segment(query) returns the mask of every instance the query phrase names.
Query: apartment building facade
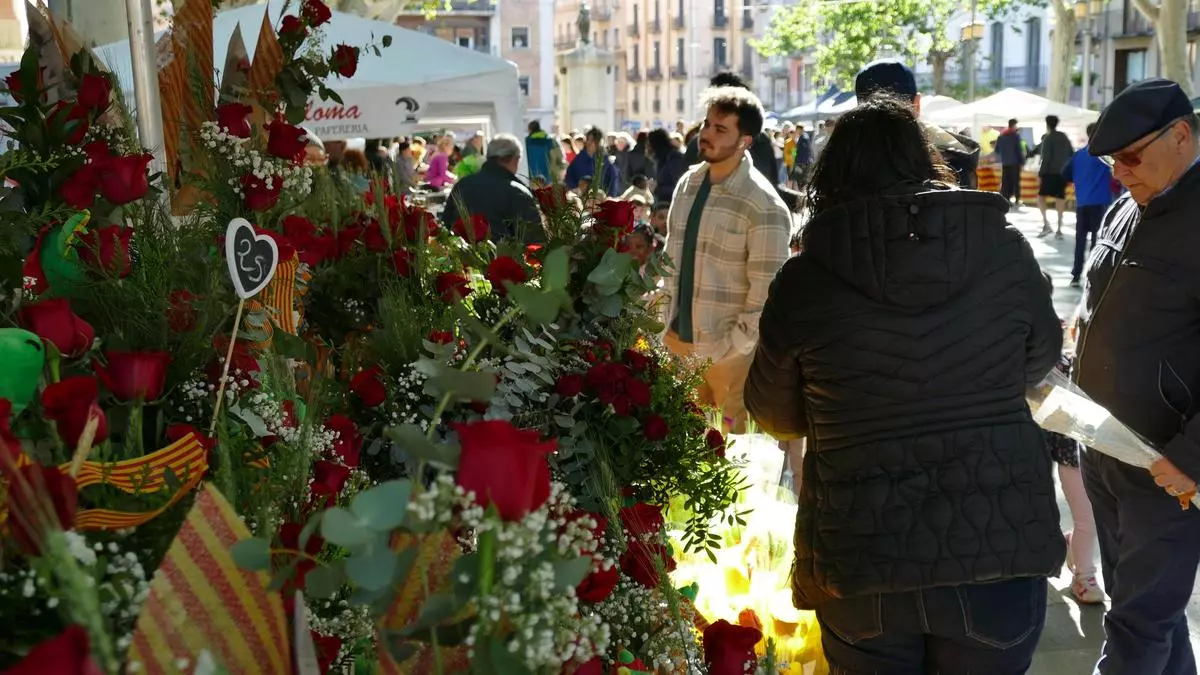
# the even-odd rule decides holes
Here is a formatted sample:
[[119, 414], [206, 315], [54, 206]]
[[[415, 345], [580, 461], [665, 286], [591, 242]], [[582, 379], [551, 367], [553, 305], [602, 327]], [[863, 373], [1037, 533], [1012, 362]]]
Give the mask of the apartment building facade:
[[394, 23], [403, 27], [428, 33], [467, 49], [471, 49], [503, 58], [516, 64], [519, 72], [519, 83], [523, 96], [525, 121], [537, 120], [547, 129], [554, 121], [554, 27], [555, 13], [554, 0], [452, 0], [449, 9], [440, 8], [432, 20], [419, 8], [398, 12]]
[[[679, 119], [691, 121], [699, 118], [698, 99], [712, 74], [729, 69], [750, 80], [755, 77], [755, 64], [760, 60], [750, 43], [759, 20], [759, 9], [740, 0], [598, 0], [594, 7], [590, 6], [593, 40], [598, 48], [615, 52], [623, 67], [617, 78], [617, 117], [619, 125], [630, 131], [648, 127], [671, 126]], [[573, 48], [580, 36], [576, 24], [580, 6], [578, 0], [561, 0], [556, 4], [555, 23], [556, 44], [560, 50]]]

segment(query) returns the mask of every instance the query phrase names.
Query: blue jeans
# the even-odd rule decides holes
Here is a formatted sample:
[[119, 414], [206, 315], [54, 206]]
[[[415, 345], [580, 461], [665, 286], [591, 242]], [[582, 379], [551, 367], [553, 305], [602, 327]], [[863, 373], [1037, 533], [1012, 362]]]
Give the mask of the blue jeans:
[[1072, 279], [1080, 279], [1087, 252], [1094, 246], [1097, 234], [1108, 207], [1107, 205], [1088, 205], [1086, 206], [1078, 206], [1076, 210], [1076, 236], [1074, 256], [1072, 271]]
[[1047, 579], [1031, 577], [979, 584], [932, 588], [921, 591], [864, 596], [831, 601], [817, 608], [817, 617], [821, 626], [823, 648], [833, 675], [1019, 675], [1027, 671], [1044, 626], [1047, 597]]
[[1081, 459], [1085, 488], [1091, 502], [1097, 528], [1104, 585], [1113, 602], [1104, 619], [1105, 642], [1095, 672], [1101, 675], [1196, 675], [1197, 669], [1190, 641], [1185, 611], [1193, 589], [1200, 557], [1200, 514], [1194, 506], [1183, 512], [1177, 501], [1155, 485], [1148, 470], [1127, 465], [1089, 449]]

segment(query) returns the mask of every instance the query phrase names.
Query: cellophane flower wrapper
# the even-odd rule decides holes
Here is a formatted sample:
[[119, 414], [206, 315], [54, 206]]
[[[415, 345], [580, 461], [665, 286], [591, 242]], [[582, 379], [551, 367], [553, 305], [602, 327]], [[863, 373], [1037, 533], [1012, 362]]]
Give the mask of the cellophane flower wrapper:
[[[1065, 376], [1056, 370], [1050, 373], [1038, 386], [1028, 392], [1027, 398], [1035, 422], [1045, 430], [1071, 438], [1092, 449], [1131, 465], [1147, 469], [1163, 455], [1138, 434], [1122, 423], [1111, 413], [1093, 400]], [[1193, 503], [1200, 507], [1200, 494], [1191, 498]]]

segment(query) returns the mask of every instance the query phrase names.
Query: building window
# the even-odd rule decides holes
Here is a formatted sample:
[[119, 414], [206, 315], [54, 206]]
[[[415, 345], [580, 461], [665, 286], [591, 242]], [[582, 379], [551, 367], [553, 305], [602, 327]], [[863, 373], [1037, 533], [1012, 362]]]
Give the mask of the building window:
[[459, 36], [456, 40], [457, 44], [461, 47], [469, 49], [473, 49], [475, 45], [474, 44], [474, 38], [469, 36]]
[[753, 67], [754, 49], [750, 42], [747, 40], [743, 42], [742, 68], [743, 72], [749, 73]]
[[521, 92], [524, 97], [530, 97], [530, 76], [519, 76], [519, 87]]
[[613, 43], [615, 49], [620, 47], [620, 28], [613, 28]]
[[653, 44], [652, 67], [655, 71], [660, 69], [660, 42], [656, 40]]
[[675, 57], [674, 61], [677, 69], [682, 71], [685, 65], [685, 39], [681, 37], [676, 39]]
[[659, 24], [660, 16], [660, 2], [657, 0], [654, 3], [653, 18], [653, 22], [656, 27]]
[[714, 16], [718, 18], [725, 18], [725, 0], [714, 0]]
[[529, 27], [513, 27], [511, 30], [511, 45], [513, 49], [527, 49], [530, 45]]
[[1027, 86], [1031, 88], [1038, 88], [1040, 84], [1040, 57], [1042, 33], [1041, 28], [1041, 21], [1039, 17], [1034, 17], [1027, 20], [1025, 30], [1027, 39], [1026, 52], [1026, 64], [1028, 72], [1027, 81]]
[[677, 89], [676, 110], [677, 113], [683, 113], [685, 110], [685, 87], [682, 85], [678, 85]]
[[640, 45], [634, 43], [632, 51], [632, 67], [636, 72], [640, 67]]
[[1004, 43], [1005, 23], [997, 21], [991, 25], [990, 74], [991, 79], [996, 82], [1003, 82], [1004, 54]]
[[728, 64], [727, 39], [722, 37], [718, 37], [714, 39], [713, 47], [714, 59], [714, 65], [719, 68], [723, 68]]

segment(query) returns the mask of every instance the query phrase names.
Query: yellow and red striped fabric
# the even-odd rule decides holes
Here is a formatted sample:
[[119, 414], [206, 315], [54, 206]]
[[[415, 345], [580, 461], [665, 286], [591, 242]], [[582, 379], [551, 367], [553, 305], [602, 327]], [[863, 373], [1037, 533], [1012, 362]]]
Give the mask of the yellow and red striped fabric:
[[[263, 22], [260, 29], [253, 60], [248, 77], [250, 91], [259, 94], [275, 90], [274, 80], [283, 67], [284, 54], [274, 29], [269, 20], [268, 14], [264, 13]], [[273, 102], [263, 102], [265, 108], [273, 110]]]
[[199, 485], [203, 478], [204, 472], [200, 471], [192, 475], [188, 480], [171, 498], [168, 502], [158, 509], [142, 512], [130, 512], [105, 509], [89, 509], [77, 512], [75, 522], [75, 529], [82, 531], [101, 530], [114, 530], [135, 527], [149, 522], [163, 513], [177, 503]]
[[268, 590], [269, 575], [239, 569], [229, 552], [235, 543], [250, 538], [250, 534], [229, 503], [210, 485], [202, 490], [151, 583], [150, 592], [138, 619], [127, 661], [140, 663], [140, 672], [149, 675], [176, 675], [179, 671], [176, 661], [183, 658], [194, 664], [202, 651], [210, 651], [214, 661], [230, 673], [253, 673], [257, 675], [291, 675], [291, 642], [280, 596]]
[[[207, 468], [207, 450], [199, 441], [194, 433], [189, 433], [176, 442], [153, 453], [139, 458], [110, 463], [84, 462], [75, 480], [80, 489], [97, 484], [111, 485], [131, 494], [157, 492], [166, 486], [166, 468], [170, 469], [181, 481], [188, 481], [194, 476], [202, 476]], [[65, 464], [59, 467], [66, 473], [71, 465]]]

